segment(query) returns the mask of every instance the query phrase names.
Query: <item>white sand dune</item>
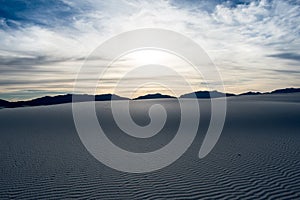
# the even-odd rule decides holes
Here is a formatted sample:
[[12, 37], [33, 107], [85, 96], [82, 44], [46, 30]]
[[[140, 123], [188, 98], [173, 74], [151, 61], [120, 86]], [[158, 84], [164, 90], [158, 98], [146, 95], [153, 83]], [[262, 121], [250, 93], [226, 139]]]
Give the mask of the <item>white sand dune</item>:
[[[228, 98], [227, 116], [224, 129], [220, 139], [211, 153], [203, 159], [198, 159], [198, 153], [209, 122], [209, 100], [199, 100], [201, 111], [201, 119], [198, 134], [194, 142], [188, 150], [179, 160], [167, 167], [157, 171], [143, 174], [135, 174], [119, 172], [104, 165], [87, 152], [77, 135], [72, 116], [72, 108], [71, 104], [22, 108], [6, 109], [0, 110], [0, 168], [1, 172], [0, 181], [0, 199], [64, 199], [68, 198], [91, 199], [300, 199], [300, 94], [287, 94], [283, 95], [248, 96]], [[176, 100], [146, 100], [133, 102], [131, 106], [134, 108], [133, 117], [139, 125], [147, 124], [149, 120], [145, 111], [147, 107], [155, 103], [159, 103], [173, 111], [173, 115], [168, 117], [166, 125], [162, 131], [150, 139], [134, 138], [125, 135], [113, 122], [108, 106], [108, 102], [97, 102], [96, 105], [100, 123], [107, 132], [107, 136], [116, 144], [125, 149], [136, 152], [143, 152], [152, 151], [166, 145], [173, 137], [179, 122], [179, 114], [174, 114], [178, 106]]]

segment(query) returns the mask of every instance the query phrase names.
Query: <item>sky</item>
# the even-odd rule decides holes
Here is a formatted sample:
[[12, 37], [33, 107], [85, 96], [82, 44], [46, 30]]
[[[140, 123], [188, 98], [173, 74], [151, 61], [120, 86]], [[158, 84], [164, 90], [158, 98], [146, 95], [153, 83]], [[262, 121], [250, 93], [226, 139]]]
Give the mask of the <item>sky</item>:
[[[226, 92], [239, 93], [247, 91], [270, 91], [278, 88], [293, 87], [300, 87], [300, 0], [231, 0], [227, 1], [215, 0], [159, 0], [155, 1], [141, 0], [132, 1], [126, 0], [97, 1], [87, 0], [0, 0], [0, 99], [13, 101], [30, 99], [47, 95], [54, 95], [72, 93], [77, 74], [89, 56], [100, 44], [114, 36], [127, 31], [144, 28], [162, 28], [178, 32], [192, 39], [203, 48], [219, 71]], [[195, 75], [192, 67], [175, 56], [165, 52], [142, 51], [130, 53], [114, 63], [102, 80], [97, 93], [113, 93], [117, 82], [134, 66], [140, 64], [163, 63], [174, 69], [188, 81], [194, 91], [205, 89], [205, 80]], [[136, 83], [137, 77], [126, 77], [127, 82], [126, 89], [119, 91], [119, 95], [133, 97], [148, 93], [160, 92], [167, 94], [173, 94], [163, 85], [156, 84], [161, 79], [167, 80], [176, 87], [180, 87], [176, 77], [158, 73], [140, 74], [145, 84], [137, 87]], [[96, 58], [95, 63], [101, 68], [101, 58]], [[181, 94], [188, 92], [182, 89]]]

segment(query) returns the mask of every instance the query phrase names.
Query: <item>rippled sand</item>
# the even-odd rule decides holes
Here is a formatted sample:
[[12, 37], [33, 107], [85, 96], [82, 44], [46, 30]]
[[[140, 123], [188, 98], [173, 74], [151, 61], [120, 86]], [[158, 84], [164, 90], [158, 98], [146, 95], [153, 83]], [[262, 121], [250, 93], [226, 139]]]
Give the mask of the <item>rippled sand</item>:
[[[1, 171], [0, 182], [0, 199], [58, 199], [73, 198], [118, 199], [265, 199], [300, 199], [300, 94], [292, 95], [277, 95], [246, 97], [233, 97], [228, 99], [228, 111], [224, 129], [219, 141], [211, 153], [203, 159], [198, 159], [198, 153], [209, 122], [209, 100], [199, 100], [201, 111], [201, 119], [198, 134], [194, 142], [188, 150], [179, 160], [167, 167], [160, 170], [144, 174], [133, 174], [116, 171], [102, 164], [89, 154], [82, 144], [76, 132], [72, 116], [71, 104], [48, 106], [8, 109], [0, 109], [0, 167]], [[109, 138], [116, 144], [125, 149], [136, 152], [142, 152], [153, 151], [169, 143], [173, 138], [179, 123], [179, 112], [169, 117], [163, 130], [154, 137], [147, 139], [136, 139], [123, 134], [113, 122], [108, 106], [108, 102], [97, 102], [96, 106], [99, 119]], [[174, 111], [178, 109], [177, 100], [149, 100], [132, 102], [133, 118], [140, 126], [149, 123], [147, 108], [154, 103], [159, 103]]]

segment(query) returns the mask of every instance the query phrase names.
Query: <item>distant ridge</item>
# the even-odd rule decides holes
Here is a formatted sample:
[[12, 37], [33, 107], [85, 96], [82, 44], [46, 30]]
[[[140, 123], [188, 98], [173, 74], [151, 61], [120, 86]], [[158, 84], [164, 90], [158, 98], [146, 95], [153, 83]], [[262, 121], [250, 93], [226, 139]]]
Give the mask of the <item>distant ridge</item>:
[[293, 93], [300, 92], [300, 88], [286, 88], [284, 89], [278, 89], [271, 92], [271, 94], [275, 94], [286, 93]]
[[150, 99], [158, 99], [173, 98], [177, 98], [169, 95], [165, 95], [158, 93], [154, 93], [156, 94], [148, 94], [143, 96], [139, 96], [139, 97], [133, 99], [133, 100], [137, 100]]
[[223, 93], [216, 91], [210, 91], [212, 92], [206, 91], [197, 91], [197, 92], [185, 94], [180, 96], [180, 98], [194, 98], [196, 96], [198, 98], [217, 98], [224, 97], [235, 96], [235, 94], [227, 93]]
[[[51, 96], [47, 96], [26, 101], [11, 102], [4, 100], [0, 100], [0, 108], [11, 108], [31, 106], [53, 105], [67, 103], [71, 103], [72, 101], [76, 102], [97, 101], [122, 100], [130, 100], [127, 98], [123, 97], [113, 94], [90, 95], [84, 94], [67, 94], [49, 97]], [[300, 92], [300, 88], [286, 88], [284, 89], [277, 89], [273, 91], [264, 93], [258, 92], [254, 92], [250, 91], [245, 93], [239, 94], [238, 95], [230, 93], [224, 93], [216, 91], [198, 91], [194, 93], [190, 93], [182, 95], [178, 98], [194, 98], [196, 94], [196, 98], [201, 99], [227, 97], [235, 96], [258, 95], [280, 94], [295, 93]], [[174, 99], [177, 98], [169, 95], [165, 95], [158, 93], [154, 94], [149, 94], [132, 99], [134, 100], [157, 99]]]
[[[5, 106], [3, 106], [2, 107], [12, 108], [19, 107], [33, 106], [52, 105], [70, 103], [73, 101], [73, 97], [75, 102], [82, 102], [94, 100], [97, 101], [108, 101], [112, 99], [115, 100], [124, 100], [129, 98], [127, 98], [121, 97], [117, 95], [109, 94], [95, 95], [87, 95], [85, 94], [81, 95], [77, 94], [75, 95], [69, 94], [65, 94], [67, 95], [60, 95], [51, 97], [49, 96], [42, 97], [27, 101], [9, 102], [5, 101], [7, 102]], [[2, 105], [1, 100], [0, 103], [0, 107]]]
[[250, 95], [260, 95], [264, 93], [258, 92], [254, 92], [250, 91], [245, 93], [239, 94], [239, 96]]
[[262, 92], [255, 92], [251, 91], [244, 93], [238, 95], [238, 96], [253, 95], [259, 95], [274, 94], [279, 94], [294, 93], [300, 92], [300, 88], [286, 88], [284, 89], [277, 89], [270, 92], [260, 93]]
[[9, 106], [10, 102], [3, 100], [0, 99], [0, 108], [6, 107]]

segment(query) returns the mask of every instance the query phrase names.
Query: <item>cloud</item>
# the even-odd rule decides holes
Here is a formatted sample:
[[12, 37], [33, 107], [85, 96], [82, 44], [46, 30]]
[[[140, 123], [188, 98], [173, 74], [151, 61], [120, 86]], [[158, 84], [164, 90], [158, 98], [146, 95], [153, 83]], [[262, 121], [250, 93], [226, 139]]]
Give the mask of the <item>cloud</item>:
[[5, 24], [4, 28], [17, 28], [26, 26], [31, 25], [37, 25], [47, 27], [59, 26], [66, 25], [72, 21], [75, 15], [79, 14], [79, 10], [74, 7], [70, 6], [64, 2], [59, 0], [37, 0], [33, 1], [27, 0], [2, 0], [1, 3], [0, 13], [0, 18], [4, 19]]
[[278, 53], [280, 54], [275, 54], [269, 55], [269, 57], [273, 57], [278, 58], [291, 60], [298, 61], [300, 61], [300, 54], [294, 53]]
[[300, 74], [300, 70], [273, 70], [276, 72], [282, 73], [293, 74], [297, 75]]
[[52, 64], [56, 63], [61, 62], [72, 60], [71, 58], [57, 58], [55, 59], [51, 57], [49, 58], [45, 56], [40, 56], [16, 57], [0, 56], [0, 65], [9, 66], [25, 66], [46, 65], [52, 63]]
[[[293, 82], [295, 86], [300, 86], [299, 80], [295, 78], [295, 72], [299, 66], [300, 34], [300, 1], [269, 0], [237, 1], [205, 0], [201, 1], [193, 0], [186, 1], [170, 0], [146, 1], [114, 0], [110, 1], [52, 0], [38, 0], [33, 2], [28, 0], [4, 0], [1, 5], [0, 12], [0, 73], [6, 76], [0, 78], [0, 88], [1, 94], [12, 92], [10, 88], [19, 86], [16, 83], [9, 87], [9, 79], [25, 80], [20, 87], [36, 87], [30, 81], [26, 84], [26, 78], [32, 81], [49, 80], [69, 80], [65, 85], [71, 85], [79, 68], [83, 63], [85, 58], [102, 42], [119, 33], [139, 28], [149, 27], [170, 29], [181, 33], [193, 39], [204, 48], [213, 61], [219, 68], [229, 92], [242, 92], [249, 89], [264, 90], [272, 90], [275, 84], [284, 86]], [[41, 91], [43, 87], [50, 92], [58, 90], [57, 85], [50, 87], [48, 82], [39, 84]], [[291, 79], [281, 79], [280, 83], [273, 83], [280, 72]], [[271, 68], [278, 73], [266, 73], [265, 68]], [[94, 62], [101, 62], [101, 58], [96, 58]], [[152, 80], [149, 76], [147, 80]], [[293, 61], [292, 65], [289, 61]]]

